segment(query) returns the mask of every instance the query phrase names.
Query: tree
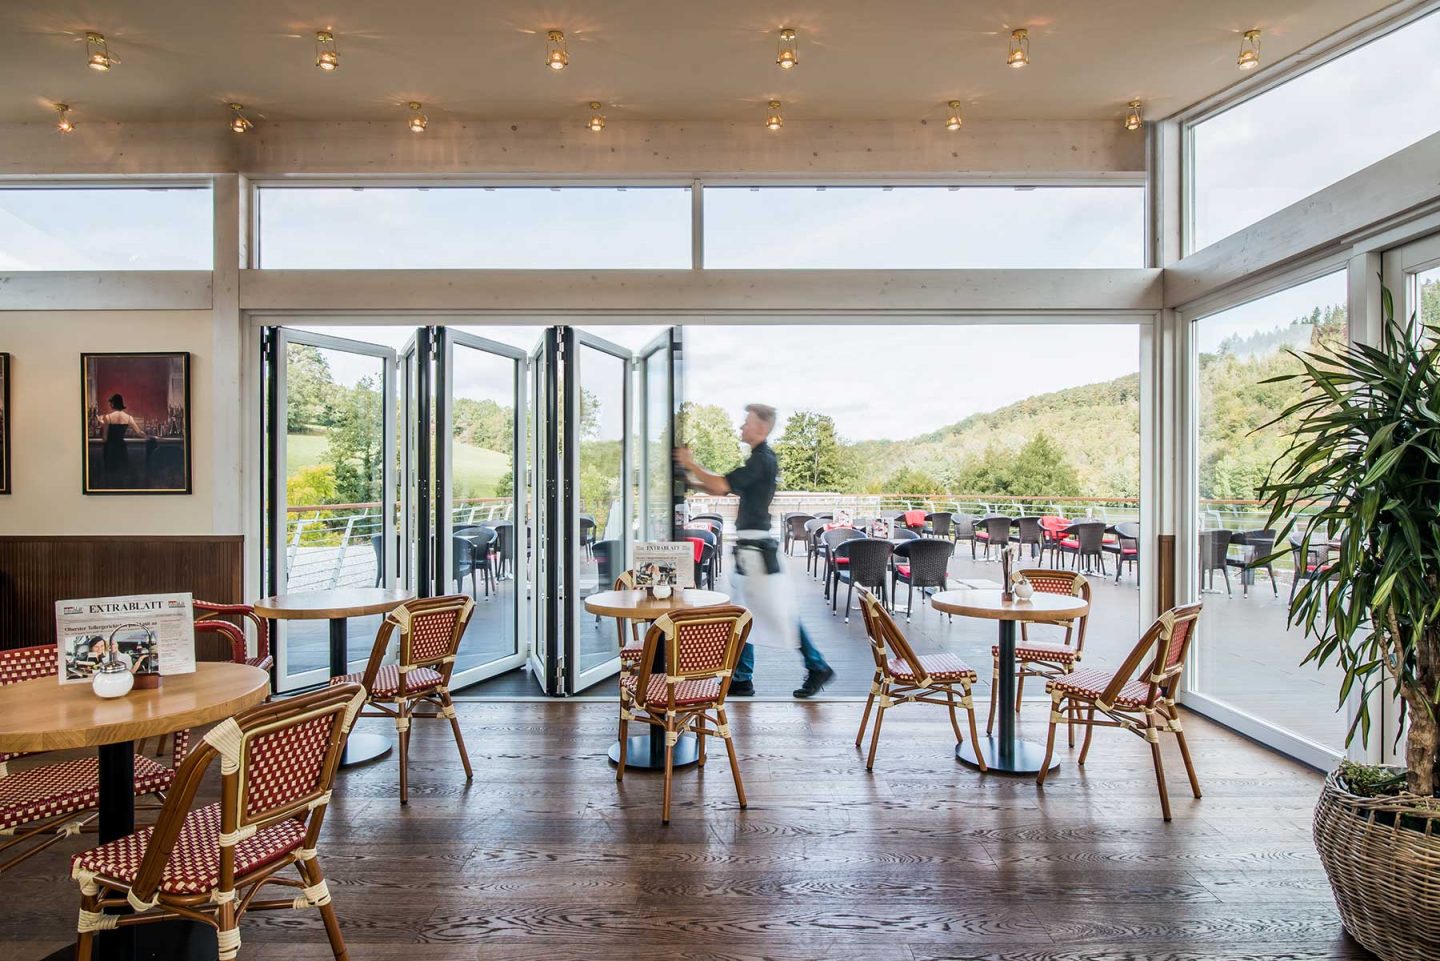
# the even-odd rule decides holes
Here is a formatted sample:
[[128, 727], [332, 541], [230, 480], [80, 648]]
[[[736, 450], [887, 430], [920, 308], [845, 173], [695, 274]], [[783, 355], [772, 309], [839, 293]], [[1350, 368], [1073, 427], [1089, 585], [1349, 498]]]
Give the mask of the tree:
[[342, 503], [362, 503], [380, 500], [382, 459], [381, 454], [383, 432], [382, 397], [372, 378], [366, 376], [351, 389], [335, 388], [336, 394], [332, 425], [328, 433], [327, 455], [334, 472], [337, 496]]
[[319, 348], [310, 345], [293, 344], [288, 347], [286, 374], [286, 387], [287, 399], [286, 410], [287, 432], [294, 433], [330, 425], [333, 413], [331, 403], [336, 387], [327, 360]]
[[681, 407], [679, 417], [681, 442], [692, 450], [697, 462], [712, 472], [724, 474], [740, 466], [742, 459], [735, 426], [724, 409], [717, 405], [702, 405], [687, 401]]
[[780, 469], [780, 485], [783, 489], [807, 491], [846, 491], [855, 483], [855, 472], [849, 452], [837, 434], [833, 417], [801, 410], [788, 417], [782, 437], [774, 446]]
[[908, 466], [902, 468], [883, 482], [881, 493], [931, 494], [941, 492], [943, 487], [939, 480], [924, 470]]
[[1039, 433], [1026, 442], [1012, 461], [1008, 493], [1029, 496], [1074, 496], [1080, 493], [1079, 479], [1075, 468], [1069, 463], [1063, 450], [1044, 433]]

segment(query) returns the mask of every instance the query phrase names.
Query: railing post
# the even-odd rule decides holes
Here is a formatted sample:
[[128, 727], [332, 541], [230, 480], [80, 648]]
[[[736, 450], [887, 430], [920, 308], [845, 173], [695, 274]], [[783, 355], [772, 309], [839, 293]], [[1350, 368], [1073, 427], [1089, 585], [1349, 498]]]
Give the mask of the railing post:
[[298, 551], [300, 545], [302, 533], [307, 522], [304, 518], [295, 520], [295, 530], [287, 552], [287, 585], [288, 583], [288, 570], [293, 567]]
[[344, 561], [357, 515], [351, 514], [347, 520], [345, 530], [338, 549], [335, 564], [331, 575], [329, 588], [337, 587], [342, 570]]

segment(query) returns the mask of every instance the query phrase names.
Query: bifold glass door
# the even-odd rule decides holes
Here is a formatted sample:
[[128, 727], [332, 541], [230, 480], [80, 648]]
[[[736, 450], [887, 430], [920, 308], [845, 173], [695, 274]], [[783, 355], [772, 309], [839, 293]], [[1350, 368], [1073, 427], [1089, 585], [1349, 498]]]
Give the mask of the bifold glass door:
[[[346, 587], [394, 586], [397, 582], [395, 470], [396, 351], [379, 345], [305, 331], [271, 327], [265, 333], [269, 406], [267, 502], [267, 594], [287, 594]], [[329, 638], [326, 621], [278, 622], [276, 644], [278, 686], [281, 691], [323, 682], [329, 675]], [[352, 622], [347, 657], [351, 670], [360, 669], [369, 653], [378, 618], [357, 618]]]

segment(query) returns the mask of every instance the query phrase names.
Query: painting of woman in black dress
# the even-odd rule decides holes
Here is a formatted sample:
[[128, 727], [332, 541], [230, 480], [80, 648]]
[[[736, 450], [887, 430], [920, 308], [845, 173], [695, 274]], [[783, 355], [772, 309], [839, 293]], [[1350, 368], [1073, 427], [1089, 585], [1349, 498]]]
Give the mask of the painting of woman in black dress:
[[155, 493], [190, 493], [189, 353], [154, 353], [82, 354], [82, 386], [85, 408], [84, 494]]

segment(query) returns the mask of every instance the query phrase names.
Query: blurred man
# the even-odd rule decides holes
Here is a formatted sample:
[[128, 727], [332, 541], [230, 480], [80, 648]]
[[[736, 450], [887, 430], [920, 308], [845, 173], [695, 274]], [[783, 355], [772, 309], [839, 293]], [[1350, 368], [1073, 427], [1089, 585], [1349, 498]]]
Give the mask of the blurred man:
[[[689, 484], [715, 496], [738, 494], [733, 582], [736, 602], [750, 609], [754, 624], [753, 635], [769, 646], [799, 649], [807, 671], [803, 684], [792, 693], [797, 698], [809, 698], [820, 692], [835, 674], [809, 638], [797, 614], [793, 594], [784, 574], [784, 562], [777, 539], [771, 533], [770, 507], [778, 484], [778, 460], [767, 442], [776, 420], [775, 408], [761, 404], [749, 404], [740, 431], [740, 440], [751, 449], [745, 464], [723, 476], [698, 465], [688, 447], [676, 449], [675, 461], [688, 472]], [[753, 696], [754, 647], [747, 641], [728, 689], [731, 696]]]

